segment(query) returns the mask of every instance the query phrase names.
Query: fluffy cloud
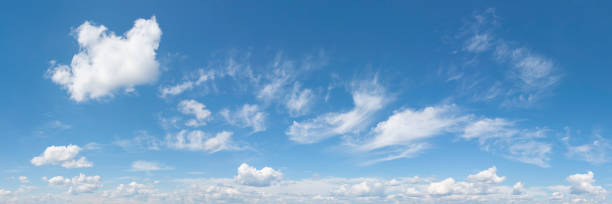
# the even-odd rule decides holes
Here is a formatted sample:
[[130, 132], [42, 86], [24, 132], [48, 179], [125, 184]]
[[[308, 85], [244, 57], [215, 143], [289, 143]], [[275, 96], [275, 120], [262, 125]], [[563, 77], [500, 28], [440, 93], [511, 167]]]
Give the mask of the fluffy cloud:
[[94, 163], [87, 161], [85, 157], [81, 157], [77, 160], [74, 160], [75, 158], [82, 149], [76, 145], [69, 145], [67, 146], [51, 146], [47, 147], [45, 151], [40, 155], [32, 159], [31, 163], [36, 166], [49, 165], [60, 165], [65, 168], [77, 168], [92, 167]]
[[252, 167], [245, 163], [242, 163], [238, 168], [238, 174], [235, 178], [235, 181], [239, 184], [251, 186], [255, 186], [260, 187], [269, 186], [273, 183], [281, 180], [283, 176], [281, 172], [273, 169], [269, 167], [265, 167], [260, 170], [255, 169], [257, 168]]
[[212, 113], [208, 110], [207, 110], [205, 105], [194, 100], [183, 100], [178, 104], [178, 108], [181, 113], [195, 116], [195, 119], [188, 120], [185, 125], [195, 127], [203, 125], [205, 125], [207, 120], [211, 114]]
[[69, 187], [68, 192], [72, 194], [88, 193], [92, 193], [99, 188], [103, 186], [100, 176], [86, 176], [83, 174], [78, 175], [80, 176], [76, 176], [71, 179], [69, 178], [65, 178], [61, 176], [56, 176], [49, 179], [45, 177], [42, 178], [43, 180], [48, 182], [50, 185], [61, 186], [65, 186]]
[[172, 148], [179, 149], [184, 149], [192, 151], [205, 151], [210, 153], [214, 153], [219, 151], [228, 150], [240, 150], [241, 148], [234, 144], [231, 138], [234, 133], [225, 131], [217, 133], [214, 137], [207, 136], [204, 132], [197, 130], [191, 131], [183, 130], [178, 133], [174, 135], [167, 135], [166, 140], [167, 145]]
[[172, 168], [156, 162], [144, 161], [138, 160], [140, 161], [134, 161], [131, 166], [131, 171], [152, 171], [167, 170], [172, 169]]
[[313, 119], [302, 122], [294, 121], [286, 132], [290, 139], [298, 143], [307, 144], [315, 143], [327, 138], [338, 135], [346, 134], [352, 132], [359, 132], [369, 124], [373, 115], [379, 110], [382, 109], [387, 100], [383, 88], [374, 82], [368, 83], [352, 93], [354, 105], [353, 109], [347, 112], [334, 112], [321, 115]]
[[131, 93], [135, 86], [154, 82], [159, 74], [159, 64], [156, 60], [156, 53], [162, 33], [155, 18], [149, 19], [139, 19], [135, 21], [133, 28], [126, 32], [124, 36], [117, 36], [103, 25], [95, 26], [89, 22], [85, 22], [74, 31], [81, 51], [72, 57], [71, 65], [58, 65], [48, 71], [53, 82], [59, 84], [69, 92], [72, 99], [78, 102], [105, 97], [112, 97], [119, 88]]
[[504, 181], [506, 177], [504, 176], [501, 177], [497, 175], [497, 168], [494, 166], [488, 169], [472, 175], [468, 175], [467, 180], [474, 182], [481, 183], [492, 184], [496, 184], [500, 183]]
[[131, 182], [128, 184], [119, 184], [115, 190], [113, 191], [107, 191], [106, 190], [105, 195], [109, 197], [141, 197], [146, 198], [150, 196], [160, 196], [159, 191], [159, 190], [155, 188], [152, 184], [144, 184], [135, 182]]
[[566, 180], [571, 184], [571, 185], [570, 189], [572, 194], [586, 194], [584, 193], [593, 194], [601, 194], [606, 193], [606, 190], [601, 187], [602, 186], [597, 186], [593, 185], [595, 181], [593, 172], [590, 171], [586, 174], [576, 174], [568, 176]]
[[225, 120], [231, 124], [242, 127], [251, 127], [254, 132], [266, 131], [265, 123], [266, 117], [266, 113], [263, 112], [258, 105], [244, 104], [241, 109], [231, 112], [227, 109], [223, 109], [220, 113]]

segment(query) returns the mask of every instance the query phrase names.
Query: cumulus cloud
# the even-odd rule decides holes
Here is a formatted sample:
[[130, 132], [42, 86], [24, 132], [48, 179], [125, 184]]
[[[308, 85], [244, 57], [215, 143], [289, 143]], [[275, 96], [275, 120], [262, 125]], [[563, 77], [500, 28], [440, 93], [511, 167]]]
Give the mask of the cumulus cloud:
[[352, 93], [354, 108], [346, 112], [335, 112], [327, 113], [306, 121], [301, 122], [293, 121], [293, 123], [286, 132], [289, 137], [289, 139], [298, 143], [307, 144], [315, 143], [333, 136], [359, 132], [369, 124], [373, 115], [383, 107], [387, 100], [384, 89], [375, 82], [367, 83]]
[[242, 149], [239, 146], [235, 145], [231, 138], [233, 134], [232, 132], [223, 131], [218, 133], [213, 137], [208, 136], [207, 134], [199, 130], [188, 131], [186, 130], [181, 130], [179, 133], [172, 135], [171, 134], [167, 135], [166, 140], [167, 145], [171, 148], [178, 149], [183, 149], [193, 151], [205, 151], [210, 153], [214, 153], [219, 151], [228, 150], [238, 150]]
[[603, 194], [607, 191], [600, 186], [598, 186], [592, 185], [595, 183], [594, 176], [593, 172], [589, 171], [588, 173], [584, 174], [576, 174], [568, 176], [566, 180], [571, 184], [570, 190], [572, 194]]
[[506, 177], [504, 176], [501, 177], [497, 175], [497, 168], [494, 166], [486, 170], [484, 170], [476, 174], [470, 175], [468, 175], [467, 180], [478, 183], [495, 184], [500, 183], [504, 181]]
[[154, 82], [159, 74], [159, 64], [156, 60], [156, 53], [162, 33], [155, 18], [149, 19], [139, 19], [135, 21], [133, 28], [126, 32], [124, 36], [117, 36], [103, 25], [97, 26], [93, 25], [89, 22], [85, 22], [74, 31], [81, 51], [74, 55], [70, 65], [56, 65], [48, 71], [53, 82], [60, 85], [69, 92], [71, 99], [80, 102], [90, 99], [98, 99], [104, 97], [112, 97], [120, 88], [128, 92], [133, 91], [135, 86]]
[[83, 174], [79, 174], [79, 176], [76, 176], [71, 179], [69, 178], [65, 178], [61, 176], [56, 176], [49, 179], [43, 176], [43, 180], [48, 182], [50, 185], [59, 186], [64, 186], [69, 187], [68, 192], [72, 194], [88, 193], [92, 193], [99, 188], [103, 187], [102, 181], [100, 176], [86, 176]]
[[253, 130], [253, 132], [258, 132], [266, 130], [265, 122], [266, 118], [266, 113], [262, 111], [258, 105], [246, 104], [239, 109], [233, 112], [227, 109], [223, 109], [220, 113], [223, 118], [229, 123], [236, 126], [245, 127], [251, 127]]
[[94, 163], [87, 161], [85, 157], [81, 157], [77, 160], [74, 159], [79, 153], [83, 149], [76, 145], [69, 145], [67, 146], [51, 146], [47, 147], [45, 151], [40, 155], [32, 159], [31, 163], [36, 166], [49, 165], [60, 165], [65, 168], [77, 168], [92, 167]]
[[201, 126], [206, 124], [206, 121], [212, 113], [208, 110], [207, 110], [205, 105], [199, 102], [192, 99], [193, 100], [185, 100], [181, 101], [178, 105], [178, 109], [181, 113], [195, 116], [195, 119], [188, 120], [185, 125], [193, 127]]
[[284, 175], [279, 171], [275, 170], [269, 167], [265, 167], [259, 170], [243, 162], [238, 168], [238, 174], [235, 178], [235, 181], [239, 184], [251, 186], [262, 187], [269, 186], [276, 182], [280, 181]]
[[153, 171], [166, 170], [173, 169], [172, 167], [166, 166], [157, 162], [145, 161], [140, 160], [132, 162], [132, 163], [130, 171]]

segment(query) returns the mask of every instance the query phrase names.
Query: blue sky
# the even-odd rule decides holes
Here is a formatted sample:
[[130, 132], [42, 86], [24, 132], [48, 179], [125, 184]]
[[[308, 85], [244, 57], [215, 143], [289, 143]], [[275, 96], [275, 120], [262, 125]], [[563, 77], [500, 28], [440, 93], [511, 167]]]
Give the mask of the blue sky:
[[298, 2], [262, 1], [256, 3], [223, 1], [192, 2], [118, 1], [92, 2], [4, 2], [0, 9], [2, 83], [0, 153], [0, 201], [4, 203], [446, 203], [608, 203], [612, 184], [610, 126], [612, 95], [610, 60], [606, 55], [610, 44], [609, 5], [601, 2], [502, 2], [480, 1], [448, 2], [384, 2], [320, 1]]

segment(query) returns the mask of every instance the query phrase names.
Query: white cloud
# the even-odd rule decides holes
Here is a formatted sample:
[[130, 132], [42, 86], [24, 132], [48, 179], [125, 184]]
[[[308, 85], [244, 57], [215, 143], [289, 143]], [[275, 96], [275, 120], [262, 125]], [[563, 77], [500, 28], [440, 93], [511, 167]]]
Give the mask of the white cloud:
[[149, 184], [144, 184], [135, 182], [131, 182], [128, 184], [119, 184], [115, 190], [116, 191], [106, 192], [107, 195], [112, 197], [121, 196], [125, 197], [138, 196], [151, 196], [157, 194], [159, 191], [153, 185]]
[[159, 139], [155, 137], [150, 135], [145, 131], [137, 131], [137, 135], [131, 139], [117, 139], [113, 141], [113, 144], [118, 146], [128, 151], [147, 150], [160, 150], [160, 146], [162, 145], [162, 141]]
[[236, 111], [231, 112], [227, 109], [223, 109], [220, 113], [223, 118], [229, 123], [236, 126], [245, 127], [251, 127], [253, 130], [253, 132], [258, 132], [266, 130], [265, 122], [266, 118], [266, 113], [260, 110], [260, 108], [258, 105], [244, 104], [242, 108]]
[[190, 131], [185, 130], [181, 130], [180, 132], [174, 135], [167, 135], [166, 140], [167, 145], [172, 148], [179, 149], [183, 149], [193, 151], [205, 151], [210, 153], [214, 153], [219, 151], [228, 150], [238, 150], [242, 149], [242, 148], [234, 144], [231, 138], [233, 134], [232, 132], [223, 131], [218, 133], [213, 137], [209, 137], [203, 132], [198, 130]]
[[386, 147], [398, 145], [410, 145], [417, 141], [440, 134], [448, 131], [465, 118], [453, 116], [455, 106], [437, 106], [435, 107], [427, 107], [420, 111], [408, 109], [400, 111], [396, 111], [385, 121], [378, 123], [371, 133], [374, 134], [374, 138], [361, 146], [360, 149], [367, 150], [373, 150]]
[[335, 192], [335, 194], [343, 196], [355, 196], [359, 197], [366, 196], [384, 196], [385, 187], [383, 183], [379, 182], [372, 182], [364, 181], [360, 183], [352, 185], [345, 184], [339, 187]]
[[294, 121], [286, 132], [290, 139], [298, 143], [307, 144], [314, 143], [333, 136], [359, 132], [367, 126], [371, 121], [372, 117], [378, 110], [382, 109], [387, 100], [383, 88], [374, 82], [366, 85], [352, 93], [354, 105], [353, 109], [347, 112], [333, 112], [321, 115], [315, 118], [302, 122]]
[[8, 190], [2, 189], [0, 187], [0, 197], [5, 196], [7, 196], [11, 194], [12, 192]]
[[82, 149], [76, 145], [69, 145], [67, 146], [51, 146], [47, 147], [45, 151], [40, 155], [32, 159], [31, 163], [36, 166], [49, 165], [60, 165], [65, 168], [77, 168], [92, 167], [94, 163], [87, 161], [85, 157], [81, 157], [77, 160], [74, 160], [75, 158]]
[[593, 172], [589, 171], [587, 174], [576, 174], [568, 176], [566, 180], [571, 184], [571, 185], [570, 189], [572, 194], [586, 194], [584, 193], [593, 194], [603, 194], [607, 191], [600, 186], [597, 186], [593, 185], [595, 181]]
[[513, 187], [513, 189], [512, 194], [515, 195], [520, 195], [525, 193], [525, 190], [522, 182], [517, 182]]
[[575, 158], [594, 164], [600, 164], [608, 162], [610, 160], [609, 153], [612, 148], [611, 142], [598, 134], [595, 134], [595, 138], [590, 142], [586, 144], [578, 145], [574, 145], [570, 144], [570, 139], [571, 139], [569, 126], [565, 128], [567, 136], [561, 139], [566, 144], [567, 152], [567, 156], [571, 158]]
[[192, 89], [194, 85], [194, 83], [190, 81], [186, 81], [186, 82], [181, 83], [174, 86], [160, 88], [160, 94], [163, 99], [169, 95], [177, 95], [182, 93], [185, 91]]
[[70, 93], [72, 99], [78, 102], [105, 97], [112, 97], [118, 89], [123, 89], [127, 92], [133, 91], [135, 86], [150, 83], [156, 80], [159, 73], [159, 64], [155, 58], [162, 32], [157, 23], [155, 17], [149, 19], [139, 19], [135, 21], [134, 27], [122, 36], [116, 36], [113, 32], [109, 32], [104, 25], [96, 26], [87, 21], [75, 30], [76, 37], [81, 51], [74, 56], [70, 65], [58, 65], [48, 71], [52, 81], [60, 85]]
[[526, 142], [521, 142], [510, 145], [508, 158], [523, 162], [525, 163], [532, 164], [545, 168], [550, 166], [548, 163], [552, 149], [551, 144], [541, 142], [531, 141]]
[[506, 177], [504, 176], [501, 177], [497, 175], [497, 168], [494, 166], [486, 170], [484, 170], [476, 174], [472, 175], [468, 175], [467, 180], [474, 182], [481, 183], [492, 184], [496, 184], [500, 183], [504, 181]]
[[502, 69], [491, 69], [487, 66], [485, 71], [472, 73], [474, 69], [458, 70], [449, 69], [451, 78], [461, 76], [461, 80], [448, 80], [463, 83], [462, 87], [478, 100], [490, 101], [496, 98], [502, 98], [502, 105], [515, 106], [528, 106], [548, 94], [559, 83], [561, 76], [559, 67], [553, 60], [522, 46], [516, 46], [517, 43], [498, 37], [493, 30], [499, 26], [494, 9], [488, 9], [483, 12], [477, 13], [473, 16], [473, 20], [463, 26], [458, 36], [463, 42], [461, 50], [468, 54], [476, 54], [469, 59], [465, 66], [477, 65], [480, 58], [477, 56], [487, 54], [493, 57], [495, 63], [506, 68]]
[[298, 85], [297, 82], [294, 86], [293, 90], [290, 95], [290, 96], [285, 105], [286, 107], [289, 111], [290, 115], [295, 116], [304, 114], [308, 109], [313, 99], [313, 95], [312, 90], [308, 89], [300, 89], [299, 83]]
[[43, 180], [48, 182], [50, 185], [61, 186], [65, 186], [69, 187], [68, 192], [72, 194], [88, 193], [92, 193], [99, 188], [103, 187], [102, 181], [100, 176], [86, 176], [83, 174], [78, 175], [80, 176], [76, 176], [71, 179], [69, 178], [65, 178], [61, 176], [56, 176], [50, 179], [43, 177]]
[[167, 166], [166, 166], [157, 162], [146, 161], [138, 160], [139, 161], [135, 161], [132, 163], [130, 171], [150, 171], [169, 170], [174, 168]]
[[29, 183], [29, 181], [28, 177], [24, 176], [19, 176], [18, 179], [21, 183]]
[[279, 171], [275, 170], [269, 167], [265, 167], [260, 170], [255, 169], [257, 168], [252, 167], [245, 163], [242, 163], [238, 168], [238, 175], [235, 177], [235, 181], [239, 184], [251, 186], [255, 186], [260, 187], [269, 186], [274, 183], [280, 181], [284, 175]]
[[193, 127], [201, 126], [206, 124], [206, 121], [212, 113], [208, 110], [207, 110], [205, 105], [194, 100], [183, 100], [178, 104], [178, 108], [181, 113], [189, 115], [193, 115], [197, 118], [189, 120], [188, 120], [185, 125]]
[[518, 161], [543, 167], [549, 167], [550, 154], [552, 153], [552, 145], [545, 142], [537, 141], [537, 139], [546, 137], [546, 129], [533, 129], [535, 130], [517, 128], [515, 122], [500, 118], [492, 119], [488, 118], [477, 120], [466, 125], [463, 130], [462, 138], [469, 140], [474, 139], [478, 139], [480, 144], [488, 151], [498, 151], [503, 153], [505, 157]]

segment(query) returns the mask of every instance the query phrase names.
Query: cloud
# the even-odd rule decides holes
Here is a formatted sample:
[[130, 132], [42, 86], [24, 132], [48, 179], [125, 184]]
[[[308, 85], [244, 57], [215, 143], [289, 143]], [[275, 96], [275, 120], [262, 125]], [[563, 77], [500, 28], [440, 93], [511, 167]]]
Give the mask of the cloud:
[[74, 55], [70, 65], [56, 65], [48, 71], [49, 75], [53, 82], [61, 86], [69, 92], [71, 99], [81, 102], [91, 99], [99, 99], [105, 97], [111, 97], [120, 89], [130, 92], [134, 90], [135, 86], [154, 82], [159, 74], [159, 64], [156, 60], [156, 53], [162, 33], [155, 18], [141, 19], [136, 20], [133, 27], [123, 36], [117, 36], [103, 25], [97, 26], [93, 25], [89, 22], [85, 22], [75, 30], [75, 35], [78, 42], [80, 52]]
[[476, 174], [470, 175], [468, 175], [467, 180], [474, 182], [480, 183], [491, 184], [495, 184], [500, 183], [504, 181], [506, 177], [504, 176], [501, 177], [497, 175], [497, 168], [494, 166], [486, 170], [484, 170]]
[[174, 86], [160, 88], [160, 94], [163, 99], [169, 95], [177, 95], [183, 93], [183, 92], [191, 89], [194, 87], [194, 83], [190, 81], [186, 81], [186, 82], [181, 83]]
[[522, 182], [517, 182], [513, 187], [513, 189], [512, 194], [515, 195], [520, 195], [525, 193], [525, 190]]
[[65, 168], [77, 168], [92, 167], [94, 163], [87, 161], [85, 157], [81, 157], [77, 160], [74, 160], [75, 158], [82, 149], [76, 145], [69, 145], [67, 146], [51, 146], [47, 147], [45, 151], [40, 155], [32, 159], [31, 163], [36, 166], [49, 165], [60, 165]]
[[567, 151], [566, 155], [571, 158], [575, 158], [581, 160], [594, 164], [600, 164], [608, 162], [610, 160], [609, 153], [612, 148], [612, 143], [607, 139], [598, 134], [595, 134], [594, 139], [590, 142], [586, 144], [578, 145], [574, 145], [570, 144], [570, 139], [571, 139], [569, 127], [565, 127], [566, 132], [567, 136], [561, 139], [566, 144]]
[[293, 121], [293, 123], [285, 133], [289, 136], [289, 139], [295, 142], [305, 144], [309, 144], [318, 142], [322, 140], [333, 136], [359, 132], [367, 126], [372, 121], [372, 116], [386, 104], [387, 100], [384, 89], [375, 82], [363, 84], [358, 90], [353, 91], [352, 95], [354, 106], [350, 111], [344, 112], [335, 112], [327, 113], [306, 121], [301, 122]]
[[151, 184], [146, 184], [134, 182], [130, 182], [129, 184], [119, 184], [114, 191], [106, 191], [105, 194], [108, 197], [140, 197], [145, 199], [143, 200], [149, 200], [145, 198], [147, 198], [151, 196], [161, 196], [158, 189], [157, 189]]
[[71, 179], [69, 178], [65, 178], [61, 176], [56, 176], [52, 178], [48, 179], [45, 177], [43, 177], [43, 180], [48, 182], [50, 185], [61, 186], [65, 186], [69, 187], [68, 192], [72, 194], [88, 193], [92, 193], [99, 188], [103, 187], [102, 181], [100, 176], [86, 176], [83, 174], [79, 174], [79, 176], [76, 176]]
[[[487, 9], [483, 12], [478, 12], [461, 28], [457, 38], [462, 41], [461, 51], [467, 55], [468, 60], [460, 69], [452, 68], [448, 69], [449, 78], [448, 82], [457, 82], [477, 100], [482, 101], [490, 101], [500, 97], [503, 106], [528, 106], [534, 103], [544, 96], [550, 94], [551, 90], [561, 81], [560, 67], [553, 60], [524, 46], [517, 46], [516, 43], [498, 36], [495, 31], [500, 25], [494, 9]], [[480, 56], [490, 56], [494, 64], [500, 65], [504, 69], [492, 69], [488, 66], [484, 68], [476, 67], [482, 59]]]
[[260, 132], [266, 130], [265, 122], [267, 113], [261, 111], [258, 105], [245, 104], [238, 110], [231, 112], [227, 109], [224, 109], [220, 111], [221, 116], [229, 123], [236, 126], [245, 127], [251, 127], [253, 130], [253, 132]]
[[363, 181], [362, 183], [356, 184], [351, 185], [345, 184], [339, 187], [335, 192], [335, 194], [342, 196], [355, 196], [359, 197], [368, 196], [384, 196], [385, 187], [383, 183], [379, 182], [373, 182]]
[[184, 100], [179, 103], [178, 106], [179, 111], [184, 114], [191, 115], [193, 115], [197, 118], [189, 120], [188, 120], [185, 125], [193, 127], [201, 126], [206, 124], [206, 121], [212, 113], [208, 110], [207, 110], [205, 105], [196, 101], [192, 99], [193, 100]]
[[29, 183], [29, 181], [28, 177], [24, 176], [19, 176], [18, 179], [21, 183]]
[[550, 167], [548, 163], [552, 149], [551, 144], [541, 142], [531, 141], [523, 142], [517, 143], [510, 145], [508, 158], [523, 162], [525, 163], [532, 164], [545, 168]]
[[566, 180], [571, 184], [570, 190], [572, 194], [603, 194], [607, 191], [600, 186], [597, 186], [593, 185], [595, 181], [593, 172], [590, 171], [586, 174], [576, 174], [568, 176]]
[[312, 102], [314, 96], [312, 90], [305, 88], [307, 89], [300, 89], [300, 85], [297, 83], [295, 84], [294, 85], [293, 90], [290, 95], [290, 96], [285, 105], [286, 107], [289, 111], [290, 115], [295, 116], [301, 115], [305, 113], [308, 109], [310, 105]]
[[137, 160], [139, 161], [135, 161], [132, 163], [130, 171], [144, 171], [148, 172], [150, 171], [169, 170], [174, 168], [167, 166], [156, 162]]
[[468, 123], [463, 129], [463, 133], [461, 137], [468, 140], [477, 139], [483, 148], [488, 151], [501, 152], [507, 158], [526, 163], [536, 165], [542, 167], [549, 167], [550, 154], [552, 153], [552, 145], [545, 142], [537, 141], [537, 139], [546, 137], [546, 133], [547, 129], [521, 129], [517, 127], [515, 122], [500, 118], [491, 119], [489, 118], [484, 118]]
[[213, 137], [207, 136], [204, 132], [197, 130], [189, 131], [185, 130], [181, 130], [180, 132], [174, 135], [167, 135], [166, 140], [167, 145], [171, 148], [178, 149], [183, 149], [193, 151], [205, 151], [209, 153], [213, 153], [224, 150], [228, 151], [235, 150], [241, 150], [242, 148], [234, 144], [231, 138], [233, 134], [232, 132], [223, 131], [218, 133]]
[[245, 163], [244, 163], [239, 166], [238, 170], [238, 174], [235, 178], [235, 181], [239, 184], [251, 186], [261, 187], [270, 186], [272, 183], [280, 181], [284, 175], [279, 171], [275, 170], [269, 167], [265, 167], [260, 170], [255, 169], [257, 168], [252, 167]]
[[385, 121], [379, 122], [372, 131], [374, 138], [362, 145], [360, 149], [369, 151], [386, 147], [400, 145], [404, 146], [413, 144], [416, 141], [428, 138], [448, 131], [465, 118], [458, 117], [453, 115], [456, 107], [451, 105], [443, 106], [427, 107], [422, 110], [405, 109], [400, 111], [396, 111]]
[[163, 145], [163, 142], [159, 139], [155, 137], [150, 135], [145, 131], [137, 131], [137, 135], [134, 137], [130, 139], [117, 139], [113, 141], [113, 144], [118, 146], [128, 151], [153, 150], [160, 150], [161, 145]]

